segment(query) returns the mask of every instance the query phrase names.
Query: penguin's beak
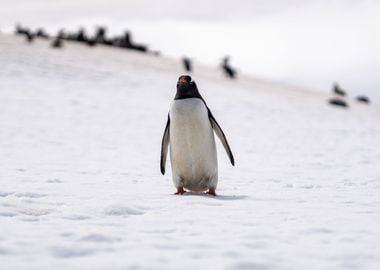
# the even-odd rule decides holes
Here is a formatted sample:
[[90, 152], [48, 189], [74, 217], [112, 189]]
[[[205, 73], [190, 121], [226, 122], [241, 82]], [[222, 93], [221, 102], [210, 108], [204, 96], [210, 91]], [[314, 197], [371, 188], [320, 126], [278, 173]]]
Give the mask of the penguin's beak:
[[178, 83], [181, 85], [186, 85], [190, 83], [191, 83], [192, 80], [190, 76], [181, 76], [179, 79]]
[[190, 83], [186, 80], [182, 78], [182, 79], [179, 80], [179, 83], [182, 84], [186, 84]]

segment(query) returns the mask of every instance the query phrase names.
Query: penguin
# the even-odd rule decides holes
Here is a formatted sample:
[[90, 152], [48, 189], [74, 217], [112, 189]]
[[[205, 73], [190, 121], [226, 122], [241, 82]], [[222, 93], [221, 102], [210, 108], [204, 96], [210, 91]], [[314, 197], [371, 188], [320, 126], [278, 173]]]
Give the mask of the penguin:
[[178, 78], [176, 94], [171, 104], [161, 146], [161, 159], [160, 166], [161, 172], [164, 176], [168, 150], [170, 144], [170, 158], [171, 162], [173, 183], [177, 190], [175, 194], [180, 195], [184, 194], [187, 190], [197, 192], [205, 192], [210, 195], [216, 196], [216, 189], [218, 182], [218, 173], [217, 154], [214, 133], [215, 132], [225, 149], [233, 167], [235, 163], [233, 155], [224, 133], [211, 112], [202, 96], [200, 94], [195, 83], [189, 75], [183, 75]]
[[59, 37], [56, 37], [51, 44], [51, 47], [54, 48], [61, 48], [63, 45], [63, 41], [62, 41], [63, 39]]
[[236, 70], [234, 68], [233, 69], [229, 63], [229, 58], [227, 55], [225, 58], [224, 56], [221, 67], [224, 72], [226, 76], [227, 77], [231, 79], [235, 79], [237, 74]]
[[182, 60], [183, 66], [186, 71], [190, 73], [192, 72], [192, 63], [191, 59], [187, 57], [183, 57]]
[[370, 99], [368, 97], [361, 95], [362, 96], [357, 96], [356, 99], [358, 102], [369, 104], [370, 103]]
[[346, 92], [341, 88], [339, 84], [335, 83], [333, 85], [333, 89], [332, 89], [334, 94], [338, 96], [346, 97], [344, 96], [346, 96]]
[[334, 106], [338, 106], [346, 108], [347, 106], [348, 108], [348, 106], [347, 102], [340, 98], [332, 98], [328, 100], [328, 103]]

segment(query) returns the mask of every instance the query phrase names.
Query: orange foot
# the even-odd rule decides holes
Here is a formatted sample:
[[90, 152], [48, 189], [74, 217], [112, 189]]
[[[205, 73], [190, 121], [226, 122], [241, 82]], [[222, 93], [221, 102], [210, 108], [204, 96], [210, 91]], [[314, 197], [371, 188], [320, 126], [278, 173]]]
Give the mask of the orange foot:
[[208, 195], [217, 196], [215, 192], [215, 188], [209, 188], [209, 191], [207, 193]]
[[178, 187], [177, 190], [177, 192], [173, 194], [178, 195], [182, 195], [187, 192], [182, 188], [184, 187]]

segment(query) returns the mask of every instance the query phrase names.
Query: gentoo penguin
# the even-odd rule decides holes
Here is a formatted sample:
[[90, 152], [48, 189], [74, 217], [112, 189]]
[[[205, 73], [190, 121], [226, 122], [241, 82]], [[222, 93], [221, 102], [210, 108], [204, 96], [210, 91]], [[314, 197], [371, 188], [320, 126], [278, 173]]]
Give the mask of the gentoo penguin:
[[356, 97], [356, 100], [359, 102], [365, 103], [369, 104], [370, 103], [370, 99], [368, 97], [364, 96], [360, 96]]
[[342, 97], [346, 96], [346, 92], [341, 88], [339, 84], [335, 83], [333, 85], [333, 93], [339, 96], [344, 96]]
[[229, 57], [227, 56], [223, 58], [222, 65], [221, 64], [222, 69], [227, 77], [231, 79], [237, 78], [236, 77], [236, 70], [234, 68], [233, 69], [229, 63]]
[[179, 77], [177, 85], [177, 91], [171, 106], [161, 145], [161, 159], [160, 166], [162, 174], [165, 174], [165, 168], [169, 144], [170, 146], [170, 156], [172, 171], [172, 175], [174, 184], [177, 189], [176, 193], [181, 195], [185, 193], [185, 189], [197, 192], [207, 191], [210, 195], [216, 195], [215, 191], [218, 183], [218, 177], [217, 154], [213, 130], [221, 141], [227, 153], [232, 165], [234, 165], [234, 158], [224, 133], [212, 114], [205, 101], [200, 94], [195, 83], [190, 76], [183, 75]]
[[191, 59], [187, 57], [183, 57], [182, 60], [182, 61], [184, 68], [186, 71], [191, 73], [192, 71], [192, 63]]

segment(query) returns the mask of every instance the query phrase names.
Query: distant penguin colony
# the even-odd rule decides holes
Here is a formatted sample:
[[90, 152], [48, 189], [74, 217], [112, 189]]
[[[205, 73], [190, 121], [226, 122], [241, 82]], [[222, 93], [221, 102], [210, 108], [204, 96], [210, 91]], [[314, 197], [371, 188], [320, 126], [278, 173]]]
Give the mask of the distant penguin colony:
[[183, 195], [187, 190], [197, 192], [207, 191], [209, 195], [216, 196], [216, 190], [218, 182], [218, 169], [216, 148], [214, 136], [215, 132], [225, 149], [232, 165], [234, 165], [234, 158], [224, 133], [211, 112], [203, 98], [198, 91], [196, 83], [192, 80], [190, 76], [184, 75], [179, 77], [177, 84], [177, 91], [171, 105], [162, 141], [161, 150], [161, 159], [160, 166], [162, 174], [165, 174], [165, 167], [167, 158], [168, 148], [170, 148], [170, 158], [171, 162], [173, 183], [177, 190], [175, 194]]
[[[17, 24], [15, 30], [15, 34], [25, 36], [27, 42], [32, 43], [37, 38], [52, 39], [50, 46], [56, 49], [63, 48], [66, 41], [73, 41], [85, 44], [90, 47], [93, 47], [97, 45], [104, 45], [119, 48], [138, 51], [144, 53], [148, 53], [155, 56], [159, 56], [161, 55], [160, 51], [154, 50], [149, 50], [147, 45], [137, 43], [133, 41], [131, 31], [125, 31], [122, 35], [118, 35], [111, 38], [107, 37], [107, 31], [105, 27], [97, 27], [94, 35], [88, 35], [83, 27], [81, 27], [75, 32], [69, 32], [63, 29], [59, 30], [56, 36], [49, 36], [43, 28], [39, 28], [35, 31], [30, 30], [30, 29]], [[229, 57], [225, 56], [223, 60], [221, 68], [227, 78], [233, 79], [236, 78], [237, 72], [229, 63]], [[184, 56], [181, 60], [184, 70], [188, 73], [192, 73], [194, 70], [194, 65], [192, 59]]]
[[[63, 47], [63, 41], [74, 41], [78, 42], [83, 43], [91, 47], [95, 46], [99, 44], [143, 52], [150, 52], [147, 46], [142, 44], [134, 43], [131, 37], [131, 33], [127, 31], [122, 35], [111, 38], [106, 37], [106, 27], [98, 27], [94, 36], [88, 36], [84, 28], [79, 28], [78, 32], [67, 32], [62, 29], [58, 33], [54, 38], [51, 44], [52, 48], [59, 48]], [[27, 28], [23, 27], [17, 23], [15, 31], [16, 34], [25, 36], [27, 41], [30, 43], [37, 37], [40, 38], [48, 39], [50, 38], [43, 28], [39, 28], [34, 32]], [[153, 51], [152, 54], [157, 55], [160, 53], [156, 51]]]
[[[38, 28], [35, 32], [26, 27], [17, 24], [15, 30], [15, 34], [24, 36], [28, 43], [32, 43], [37, 38], [48, 39], [52, 38], [51, 47], [57, 49], [63, 48], [66, 41], [73, 41], [85, 44], [90, 47], [93, 47], [97, 45], [102, 45], [138, 51], [144, 53], [149, 53], [156, 56], [160, 55], [160, 51], [153, 51], [149, 50], [148, 46], [133, 42], [131, 31], [125, 31], [124, 34], [116, 36], [112, 38], [107, 37], [107, 31], [105, 27], [97, 27], [94, 35], [90, 36], [87, 34], [84, 28], [79, 28], [78, 32], [67, 32], [63, 29], [59, 31], [57, 35], [52, 37], [48, 35], [43, 28]], [[339, 107], [348, 108], [349, 104], [346, 99], [347, 93], [338, 83], [334, 83], [332, 87], [332, 92], [333, 96], [327, 100], [328, 104]], [[233, 79], [237, 79], [237, 70], [230, 65], [230, 60], [229, 56], [225, 56], [222, 60], [220, 67], [226, 78]], [[181, 59], [183, 68], [188, 73], [194, 72], [194, 65], [192, 60], [186, 56]], [[370, 100], [366, 95], [358, 95], [355, 100], [359, 103], [370, 105]]]

